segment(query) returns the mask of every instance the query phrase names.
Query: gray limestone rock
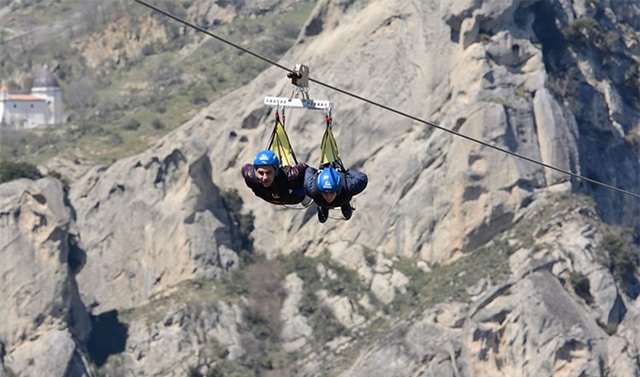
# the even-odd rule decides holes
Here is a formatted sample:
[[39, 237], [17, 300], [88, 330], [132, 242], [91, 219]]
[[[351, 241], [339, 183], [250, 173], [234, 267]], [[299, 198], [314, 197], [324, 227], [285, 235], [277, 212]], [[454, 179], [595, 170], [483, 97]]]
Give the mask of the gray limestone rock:
[[97, 168], [87, 174], [73, 186], [70, 196], [75, 208], [87, 256], [87, 264], [83, 273], [78, 276], [84, 301], [98, 312], [141, 305], [153, 294], [187, 279], [196, 278], [212, 278], [237, 265], [239, 240], [235, 235], [228, 212], [223, 206], [219, 191], [213, 180], [217, 173], [212, 168], [206, 149], [196, 141], [177, 146], [167, 140], [166, 144], [161, 144], [143, 154], [122, 160], [107, 168]]
[[45, 375], [55, 377], [67, 377], [70, 369], [78, 373], [73, 376], [92, 376], [92, 369], [88, 363], [85, 344], [91, 330], [88, 314], [80, 298], [76, 278], [84, 263], [85, 258], [74, 219], [74, 215], [60, 181], [50, 178], [37, 180], [19, 179], [0, 185], [0, 278], [0, 316], [3, 320], [0, 327], [1, 361], [5, 368], [21, 375]]
[[[308, 257], [326, 255], [356, 276], [367, 290], [351, 297], [322, 288], [311, 292], [295, 273], [284, 280], [279, 339], [298, 359], [280, 369], [297, 376], [495, 376], [573, 376], [638, 375], [640, 317], [638, 300], [621, 289], [598, 246], [609, 224], [622, 224], [637, 232], [640, 227], [640, 201], [532, 163], [530, 159], [634, 191], [640, 186], [640, 160], [631, 140], [640, 123], [624, 83], [626, 70], [637, 60], [638, 8], [623, 2], [595, 2], [583, 0], [494, 2], [490, 1], [319, 1], [294, 47], [281, 61], [309, 63], [312, 77], [393, 108], [395, 113], [313, 82], [310, 98], [334, 100], [334, 130], [344, 163], [369, 174], [369, 187], [351, 202], [357, 208], [352, 219], [318, 224], [313, 207], [296, 210], [266, 204], [245, 187], [238, 171], [265, 145], [272, 128], [272, 110], [264, 106], [261, 96], [290, 94], [291, 86], [280, 68], [270, 67], [246, 85], [223, 96], [145, 152], [90, 171], [73, 183], [68, 198], [56, 180], [18, 181], [0, 185], [0, 278], [2, 282], [0, 372], [59, 376], [94, 375], [83, 348], [90, 333], [87, 305], [94, 314], [118, 310], [128, 327], [125, 350], [108, 359], [103, 370], [112, 375], [184, 376], [191, 365], [210, 371], [218, 361], [237, 363], [261, 350], [260, 340], [245, 328], [246, 296], [234, 303], [168, 294], [189, 279], [212, 281], [238, 265], [241, 239], [220, 194], [237, 189], [246, 211], [255, 215], [254, 246], [267, 260], [302, 252]], [[465, 288], [470, 302], [446, 302], [411, 314], [394, 312], [393, 302], [411, 288], [412, 278], [394, 265], [398, 258], [413, 258], [424, 274], [435, 274], [483, 246], [503, 249], [512, 271], [507, 281], [480, 280]], [[583, 17], [601, 17], [612, 31], [620, 32], [625, 51], [602, 60], [569, 45], [555, 46], [572, 24]], [[323, 114], [293, 110], [287, 113], [287, 129], [299, 159], [315, 166], [324, 124]], [[345, 331], [314, 349], [314, 324], [297, 308], [303, 297], [317, 298], [328, 320]], [[335, 283], [336, 271], [318, 262], [319, 285]], [[577, 192], [593, 197], [594, 203], [571, 207]], [[208, 23], [218, 19], [204, 5], [195, 12]], [[582, 277], [582, 292], [571, 285], [572, 274]]]

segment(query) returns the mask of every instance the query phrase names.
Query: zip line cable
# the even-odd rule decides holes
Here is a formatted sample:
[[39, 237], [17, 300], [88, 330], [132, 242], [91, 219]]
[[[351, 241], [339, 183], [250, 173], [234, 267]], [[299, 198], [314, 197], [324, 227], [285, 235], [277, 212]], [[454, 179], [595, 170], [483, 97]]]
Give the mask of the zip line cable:
[[[390, 112], [448, 133], [517, 158], [533, 163], [548, 169], [556, 171], [583, 181], [597, 185], [640, 199], [640, 194], [636, 193], [590, 178], [548, 164], [522, 155], [458, 132], [436, 124], [427, 121], [407, 113], [361, 96], [340, 88], [309, 77], [308, 80], [324, 87]], [[230, 41], [186, 20], [175, 15], [170, 12], [157, 7], [142, 0], [133, 0], [138, 3], [181, 23], [205, 34], [217, 40], [244, 52], [258, 59], [291, 73], [295, 72], [277, 62]]]

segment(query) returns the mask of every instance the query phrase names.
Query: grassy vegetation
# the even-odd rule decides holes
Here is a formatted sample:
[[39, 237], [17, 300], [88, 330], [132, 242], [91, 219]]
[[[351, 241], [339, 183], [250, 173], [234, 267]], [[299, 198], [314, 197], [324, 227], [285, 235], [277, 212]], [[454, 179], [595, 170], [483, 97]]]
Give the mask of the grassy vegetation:
[[[640, 282], [635, 278], [640, 264], [640, 251], [632, 229], [621, 227], [610, 226], [599, 222], [593, 217], [593, 225], [600, 228], [605, 232], [602, 240], [599, 245], [600, 263], [606, 266], [611, 272], [617, 284], [629, 297], [634, 298], [640, 294]], [[534, 236], [538, 232], [544, 232], [547, 227], [562, 222], [575, 211], [579, 209], [586, 219], [591, 218], [582, 210], [592, 210], [595, 216], [595, 204], [593, 199], [584, 196], [566, 193], [555, 193], [549, 195], [542, 205], [534, 209], [509, 231], [513, 239], [518, 240], [518, 245], [530, 245], [536, 248]], [[580, 272], [572, 271], [569, 276], [569, 281], [575, 293], [584, 299], [588, 305], [593, 301], [587, 277]], [[536, 247], [544, 247], [543, 244]]]
[[[318, 290], [326, 290], [329, 296], [339, 296], [349, 298], [350, 302], [355, 304], [370, 290], [354, 271], [349, 270], [333, 261], [327, 252], [316, 258], [307, 257], [299, 254], [278, 258], [287, 273], [296, 273], [304, 283], [304, 290], [303, 297], [299, 305], [299, 312], [306, 317], [313, 330], [313, 338], [309, 340], [314, 347], [320, 347], [336, 337], [349, 334], [349, 330], [336, 319], [331, 309], [321, 302], [317, 295]], [[358, 306], [358, 313], [366, 317], [368, 313], [362, 308]], [[320, 265], [327, 272], [327, 276], [322, 276], [319, 269]]]
[[542, 205], [534, 208], [513, 227], [511, 231], [514, 239], [518, 240], [520, 244], [534, 246], [534, 233], [542, 228], [553, 219], [560, 221], [572, 211], [580, 207], [595, 208], [595, 202], [591, 198], [580, 195], [561, 192], [557, 193], [549, 193]]
[[[311, 349], [320, 350], [327, 342], [340, 335], [349, 335], [348, 329], [339, 323], [329, 308], [323, 305], [314, 293], [323, 288], [331, 295], [342, 295], [356, 300], [368, 289], [353, 272], [337, 264], [326, 253], [316, 258], [296, 254], [269, 261], [257, 255], [250, 264], [245, 264], [215, 280], [202, 280], [182, 282], [144, 306], [121, 312], [120, 317], [126, 324], [140, 319], [150, 324], [164, 321], [169, 310], [174, 313], [199, 311], [208, 307], [212, 311], [222, 302], [239, 305], [244, 313], [239, 329], [242, 334], [242, 346], [248, 353], [238, 360], [229, 361], [224, 348], [214, 339], [209, 339], [206, 352], [213, 365], [203, 376], [235, 376], [260, 375], [271, 373], [278, 375], [280, 369], [287, 369], [302, 356], [299, 352], [288, 353], [283, 350], [279, 336], [281, 329], [280, 314], [285, 296], [283, 282], [287, 275], [295, 272], [304, 282], [304, 297], [300, 305], [300, 312], [308, 318], [314, 334], [309, 340]], [[319, 264], [331, 271], [332, 278], [319, 276]], [[204, 364], [191, 366], [188, 372], [197, 377]]]
[[[636, 61], [635, 63], [630, 65], [628, 69], [625, 71], [624, 80], [624, 87], [626, 91], [631, 97], [634, 101], [633, 102], [636, 106], [636, 108], [640, 108], [640, 64]], [[636, 146], [640, 145], [640, 137], [636, 132], [635, 139], [631, 142]], [[629, 135], [633, 135], [631, 132]]]
[[[414, 259], [394, 257], [392, 267], [409, 278], [405, 294], [398, 294], [388, 306], [376, 301], [369, 288], [354, 271], [348, 270], [332, 260], [328, 251], [315, 258], [296, 253], [269, 261], [259, 257], [214, 281], [194, 281], [181, 283], [169, 297], [159, 298], [147, 307], [135, 309], [137, 319], [143, 317], [149, 323], [161, 321], [169, 308], [190, 311], [192, 306], [213, 308], [221, 302], [237, 304], [245, 312], [239, 329], [242, 334], [242, 346], [247, 352], [246, 356], [234, 361], [228, 360], [224, 347], [211, 338], [207, 346], [207, 361], [191, 367], [189, 373], [194, 376], [282, 375], [311, 354], [321, 355], [327, 351], [326, 344], [338, 337], [345, 336], [351, 339], [349, 346], [341, 350], [340, 355], [331, 355], [334, 363], [346, 362], [364, 348], [379, 341], [396, 324], [441, 302], [464, 302], [470, 299], [468, 290], [484, 278], [497, 285], [510, 277], [509, 256], [524, 245], [533, 245], [536, 232], [544, 229], [545, 224], [560, 221], [580, 207], [592, 205], [590, 199], [566, 193], [549, 194], [545, 202], [535, 207], [510, 230], [479, 249], [447, 265], [433, 265], [428, 273], [421, 270]], [[303, 296], [298, 309], [306, 318], [313, 331], [304, 348], [288, 353], [283, 349], [279, 336], [282, 324], [279, 317], [286, 294], [283, 285], [285, 277], [294, 272], [303, 282]], [[368, 320], [365, 331], [353, 331], [340, 323], [329, 308], [322, 303], [316, 293], [324, 289], [329, 296], [348, 297], [359, 314]], [[611, 255], [611, 267], [616, 275], [623, 276], [637, 261], [627, 247], [626, 233], [613, 233], [604, 238], [601, 247]], [[580, 273], [573, 273], [568, 277], [574, 291], [588, 303], [592, 300], [588, 279]], [[371, 267], [375, 265], [377, 257], [374, 251], [365, 251], [365, 262]], [[373, 310], [360, 307], [358, 303], [364, 295], [370, 295]], [[615, 332], [615, 327], [606, 324], [605, 329], [611, 333]], [[133, 318], [132, 312], [121, 316], [129, 321]]]
[[[41, 8], [36, 4], [15, 7], [15, 19], [36, 21], [33, 34], [72, 14], [80, 14], [94, 22], [75, 26], [73, 34], [63, 42], [39, 43], [36, 37], [25, 37], [25, 49], [0, 49], [0, 60], [5, 62], [0, 70], [3, 77], [29, 77], [39, 70], [44, 63], [56, 63], [56, 74], [65, 98], [64, 115], [68, 121], [57, 130], [48, 129], [14, 132], [3, 129], [0, 138], [0, 159], [40, 164], [59, 154], [71, 160], [78, 158], [85, 161], [108, 164], [120, 158], [142, 152], [162, 136], [181, 125], [214, 100], [249, 81], [266, 68], [268, 64], [193, 30], [184, 28], [175, 21], [144, 8], [121, 1], [87, 3], [68, 0], [61, 0]], [[275, 12], [256, 14], [243, 13], [242, 7], [232, 22], [205, 26], [210, 31], [276, 61], [293, 43], [300, 29], [316, 2], [302, 0]], [[92, 67], [83, 52], [83, 46], [95, 38], [122, 51], [118, 63], [114, 58]], [[191, 7], [197, 7], [197, 1], [166, 1], [153, 3], [186, 18]], [[31, 81], [15, 79], [6, 83], [12, 92], [28, 92]], [[141, 26], [148, 17], [155, 19], [160, 28], [144, 31]], [[132, 41], [130, 35], [141, 36], [139, 41]], [[5, 27], [19, 29], [17, 25], [9, 23]]]
[[611, 232], [605, 234], [600, 244], [600, 250], [608, 255], [608, 267], [617, 283], [627, 294], [633, 298], [638, 297], [638, 285], [640, 284], [636, 278], [636, 274], [640, 263], [640, 249], [634, 242], [634, 235], [631, 229], [621, 228], [623, 229], [615, 229]]
[[434, 265], [427, 274], [416, 266], [415, 260], [401, 259], [394, 263], [394, 267], [411, 279], [407, 287], [407, 293], [399, 297], [386, 308], [387, 313], [401, 313], [408, 314], [415, 311], [419, 312], [436, 304], [447, 301], [467, 301], [469, 297], [467, 290], [483, 278], [487, 278], [494, 283], [504, 281], [509, 275], [510, 271], [508, 261], [510, 251], [503, 242], [493, 242], [447, 265]]
[[588, 17], [582, 17], [575, 20], [562, 30], [563, 33], [568, 42], [576, 46], [585, 47], [592, 44], [601, 42], [602, 38], [602, 30], [595, 19]]
[[506, 100], [503, 98], [496, 97], [492, 97], [487, 100], [487, 102], [490, 102], [495, 103], [501, 105], [505, 107], [511, 107], [511, 103]]
[[[588, 12], [571, 21], [559, 19], [560, 15], [550, 2], [537, 2], [532, 8], [536, 14], [533, 29], [540, 40], [544, 54], [543, 58], [548, 75], [546, 87], [561, 100], [566, 99], [575, 108], [581, 108], [580, 103], [573, 103], [573, 99], [580, 100], [581, 86], [585, 84], [585, 78], [577, 63], [579, 61], [590, 61], [600, 66], [598, 80], [606, 78], [615, 86], [627, 104], [637, 109], [640, 104], [640, 92], [637, 77], [637, 55], [626, 46], [624, 41], [628, 38], [633, 27], [622, 16], [612, 23], [608, 11], [609, 5], [605, 2], [595, 0], [587, 2]], [[620, 75], [621, 70], [626, 71], [624, 77]]]
[[[163, 322], [168, 312], [175, 312], [179, 317], [181, 312], [187, 313], [209, 311], [214, 312], [221, 302], [238, 305], [243, 309], [244, 317], [239, 329], [242, 334], [242, 346], [248, 353], [239, 360], [231, 361], [226, 359], [227, 355], [226, 349], [214, 339], [208, 339], [207, 345], [203, 348], [208, 358], [214, 361], [215, 367], [210, 369], [204, 376], [245, 376], [276, 368], [276, 364], [285, 362], [286, 354], [281, 350], [278, 338], [281, 324], [279, 316], [284, 296], [282, 291], [283, 271], [279, 264], [257, 257], [252, 262], [221, 276], [215, 280], [193, 280], [180, 283], [158, 297], [154, 298], [146, 305], [122, 312], [120, 317], [125, 324], [142, 319], [149, 324]], [[198, 376], [201, 365], [189, 367], [189, 375]]]
[[523, 98], [527, 98], [529, 97], [529, 93], [526, 86], [527, 85], [521, 84], [514, 90], [515, 95]]

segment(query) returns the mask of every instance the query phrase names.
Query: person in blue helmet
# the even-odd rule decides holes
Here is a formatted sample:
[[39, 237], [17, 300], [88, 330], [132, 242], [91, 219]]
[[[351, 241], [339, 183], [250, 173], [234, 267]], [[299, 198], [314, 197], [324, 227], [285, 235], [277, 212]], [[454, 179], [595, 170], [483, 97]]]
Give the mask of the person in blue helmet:
[[242, 168], [241, 172], [246, 185], [253, 191], [255, 195], [270, 203], [279, 205], [300, 203], [304, 200], [305, 196], [303, 185], [305, 172], [308, 167], [306, 163], [299, 163], [294, 166], [280, 166], [280, 161], [276, 154], [270, 150], [263, 150], [258, 153], [255, 158], [253, 164], [245, 164]]
[[328, 218], [328, 213], [329, 209], [340, 207], [343, 215], [347, 221], [351, 218], [353, 211], [350, 201], [356, 195], [360, 193], [366, 188], [368, 181], [367, 175], [354, 169], [350, 169], [343, 171], [332, 166], [328, 165], [318, 170], [312, 167], [308, 167], [305, 174], [304, 183], [305, 194], [312, 199], [318, 207], [318, 218], [321, 223], [325, 223]]

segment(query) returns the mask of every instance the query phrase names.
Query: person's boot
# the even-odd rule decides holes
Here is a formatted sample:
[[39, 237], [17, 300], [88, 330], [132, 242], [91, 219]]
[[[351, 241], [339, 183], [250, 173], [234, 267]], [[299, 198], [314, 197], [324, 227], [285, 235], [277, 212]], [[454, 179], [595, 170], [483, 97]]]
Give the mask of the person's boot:
[[318, 218], [320, 223], [324, 223], [327, 221], [328, 217], [328, 208], [320, 207], [321, 206], [317, 207], [318, 211]]
[[341, 211], [345, 219], [345, 220], [349, 220], [352, 217], [353, 209], [350, 204], [351, 203], [348, 203], [341, 206]]

